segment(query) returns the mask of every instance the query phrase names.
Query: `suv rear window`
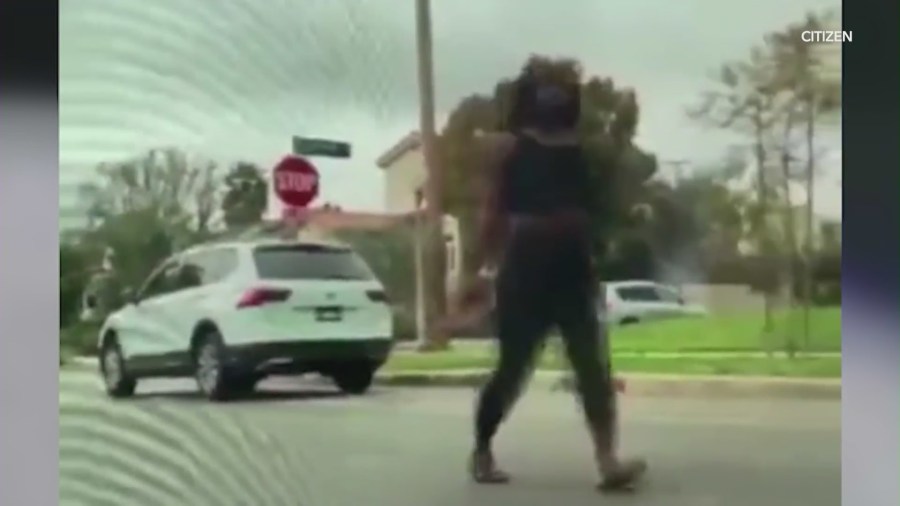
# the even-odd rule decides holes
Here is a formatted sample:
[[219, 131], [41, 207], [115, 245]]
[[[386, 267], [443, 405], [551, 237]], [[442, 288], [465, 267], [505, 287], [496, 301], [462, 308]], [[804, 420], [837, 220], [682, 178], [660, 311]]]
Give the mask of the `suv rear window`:
[[320, 280], [329, 279], [368, 280], [374, 278], [371, 272], [361, 258], [350, 249], [323, 245], [273, 245], [254, 248], [253, 256], [258, 275], [262, 279], [295, 280]]

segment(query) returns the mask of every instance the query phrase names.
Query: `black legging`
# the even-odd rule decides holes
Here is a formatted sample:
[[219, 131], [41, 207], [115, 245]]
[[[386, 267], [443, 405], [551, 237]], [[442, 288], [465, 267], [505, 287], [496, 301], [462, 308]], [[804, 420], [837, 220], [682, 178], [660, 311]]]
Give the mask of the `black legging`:
[[548, 331], [555, 325], [561, 331], [568, 358], [574, 370], [577, 389], [590, 428], [611, 441], [614, 435], [616, 394], [611, 375], [607, 338], [604, 327], [599, 324], [596, 308], [598, 285], [594, 276], [586, 243], [576, 238], [538, 238], [518, 233], [511, 242], [498, 275], [496, 286], [497, 306], [497, 333], [500, 351], [499, 361], [493, 375], [481, 392], [476, 415], [476, 443], [480, 449], [486, 450], [501, 423], [517, 399], [525, 381], [532, 371], [537, 354], [542, 350]]

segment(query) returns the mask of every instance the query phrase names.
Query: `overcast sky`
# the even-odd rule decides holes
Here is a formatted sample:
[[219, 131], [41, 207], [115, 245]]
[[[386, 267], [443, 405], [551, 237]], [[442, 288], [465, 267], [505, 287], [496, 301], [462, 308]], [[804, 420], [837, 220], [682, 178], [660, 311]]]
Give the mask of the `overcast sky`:
[[[293, 133], [352, 141], [355, 155], [350, 161], [321, 161], [323, 198], [354, 208], [378, 210], [383, 206], [382, 180], [373, 160], [417, 125], [417, 98], [413, 1], [407, 0], [68, 0], [60, 4], [60, 125], [61, 201], [72, 198], [65, 188], [90, 174], [95, 163], [129, 157], [153, 146], [174, 145], [227, 162], [244, 158], [268, 167], [288, 151]], [[463, 95], [490, 91], [497, 80], [515, 73], [530, 52], [579, 57], [589, 73], [607, 76], [638, 91], [642, 114], [638, 142], [664, 160], [686, 159], [701, 162], [720, 156], [728, 145], [741, 140], [701, 129], [685, 118], [684, 110], [708, 84], [710, 74], [722, 62], [743, 57], [766, 32], [802, 18], [805, 11], [840, 8], [839, 0], [568, 0], [432, 0], [438, 113], [444, 116]], [[832, 139], [839, 150], [839, 132]]]

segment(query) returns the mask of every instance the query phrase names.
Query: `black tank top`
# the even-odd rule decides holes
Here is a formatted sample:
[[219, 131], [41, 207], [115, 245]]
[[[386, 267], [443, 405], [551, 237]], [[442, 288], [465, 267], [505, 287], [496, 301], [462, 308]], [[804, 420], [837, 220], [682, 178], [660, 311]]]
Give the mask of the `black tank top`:
[[530, 137], [519, 135], [515, 146], [503, 166], [500, 184], [500, 203], [503, 210], [511, 215], [547, 216], [560, 211], [584, 211], [589, 213], [592, 207], [591, 190], [587, 165], [581, 145], [561, 145], [553, 146], [542, 144]]

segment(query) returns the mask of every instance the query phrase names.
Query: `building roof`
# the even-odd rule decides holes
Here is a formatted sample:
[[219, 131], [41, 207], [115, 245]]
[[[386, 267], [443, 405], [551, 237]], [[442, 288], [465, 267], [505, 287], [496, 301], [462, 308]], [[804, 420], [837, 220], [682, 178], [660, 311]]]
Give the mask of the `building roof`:
[[[416, 212], [397, 214], [346, 211], [335, 209], [327, 209], [318, 208], [311, 209], [303, 219], [301, 229], [307, 232], [326, 233], [342, 230], [364, 230], [377, 231], [408, 223], [417, 216]], [[267, 219], [254, 228], [243, 233], [243, 237], [277, 234], [286, 229], [288, 225], [281, 219]]]
[[322, 230], [356, 229], [367, 230], [382, 230], [405, 222], [414, 217], [415, 213], [394, 214], [380, 213], [374, 213], [316, 209], [312, 211], [305, 226]]
[[382, 169], [388, 168], [401, 157], [408, 152], [417, 149], [421, 146], [421, 136], [418, 131], [413, 131], [405, 136], [380, 156], [376, 161], [377, 166]]

